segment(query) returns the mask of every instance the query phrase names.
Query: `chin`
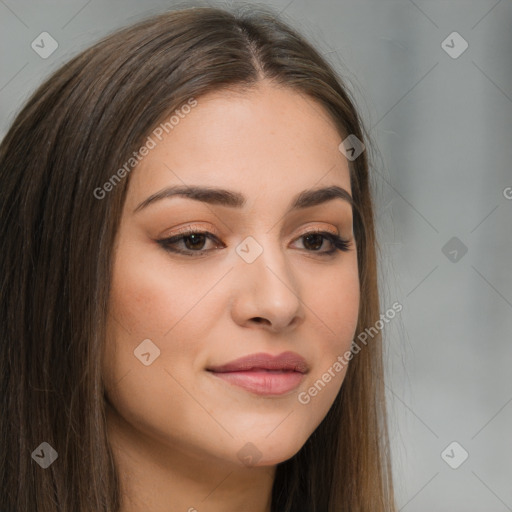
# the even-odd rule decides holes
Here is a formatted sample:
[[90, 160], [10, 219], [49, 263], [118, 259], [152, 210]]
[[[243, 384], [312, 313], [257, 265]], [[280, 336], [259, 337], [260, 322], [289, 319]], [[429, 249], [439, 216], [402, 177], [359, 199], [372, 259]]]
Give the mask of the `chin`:
[[237, 458], [243, 465], [254, 467], [274, 466], [292, 458], [300, 450], [308, 439], [298, 434], [294, 437], [289, 435], [281, 437], [277, 436], [273, 439], [267, 438], [253, 439], [252, 441], [248, 441], [237, 450]]
[[275, 466], [288, 460], [292, 458], [299, 451], [301, 447], [298, 448], [298, 449], [292, 452], [284, 453], [279, 456], [274, 456], [267, 458], [261, 460], [256, 466]]

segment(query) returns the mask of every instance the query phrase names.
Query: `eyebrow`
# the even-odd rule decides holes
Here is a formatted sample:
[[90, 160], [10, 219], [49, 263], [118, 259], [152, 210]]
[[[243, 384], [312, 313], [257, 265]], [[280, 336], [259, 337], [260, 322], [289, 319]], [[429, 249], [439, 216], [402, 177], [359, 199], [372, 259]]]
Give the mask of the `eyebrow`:
[[[178, 196], [203, 202], [214, 205], [218, 205], [235, 208], [241, 208], [246, 204], [246, 199], [241, 193], [220, 188], [198, 186], [193, 185], [189, 186], [172, 186], [161, 190], [153, 194], [143, 201], [135, 208], [134, 213], [139, 211], [158, 201]], [[307, 208], [321, 204], [336, 199], [340, 199], [349, 203], [352, 207], [354, 206], [353, 199], [349, 192], [341, 187], [332, 185], [328, 187], [304, 190], [292, 198], [288, 211]]]

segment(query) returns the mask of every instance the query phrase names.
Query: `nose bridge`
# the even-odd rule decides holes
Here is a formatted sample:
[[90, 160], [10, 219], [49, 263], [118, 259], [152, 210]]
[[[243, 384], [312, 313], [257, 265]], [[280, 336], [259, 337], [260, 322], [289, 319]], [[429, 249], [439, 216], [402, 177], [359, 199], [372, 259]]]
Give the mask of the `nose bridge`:
[[274, 233], [262, 230], [258, 234], [247, 236], [236, 248], [237, 258], [235, 268], [236, 279], [238, 283], [237, 290], [237, 296], [234, 301], [235, 314], [238, 320], [244, 322], [256, 317], [267, 319], [276, 328], [283, 328], [297, 317], [302, 315], [302, 307], [300, 295], [300, 290], [289, 261]]

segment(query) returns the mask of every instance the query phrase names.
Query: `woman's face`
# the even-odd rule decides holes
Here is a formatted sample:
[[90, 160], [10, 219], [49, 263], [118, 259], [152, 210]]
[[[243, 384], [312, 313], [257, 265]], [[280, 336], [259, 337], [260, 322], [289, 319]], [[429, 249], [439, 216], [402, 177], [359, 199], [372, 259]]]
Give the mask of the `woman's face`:
[[[263, 82], [250, 93], [216, 92], [196, 99], [198, 103], [160, 140], [153, 135], [156, 145], [133, 171], [115, 247], [104, 373], [107, 397], [124, 428], [169, 455], [178, 454], [204, 461], [220, 461], [259, 466], [273, 465], [294, 456], [325, 417], [342, 384], [346, 368], [334, 370], [338, 357], [349, 351], [356, 327], [359, 303], [359, 284], [351, 205], [345, 198], [329, 196], [330, 200], [294, 203], [303, 194], [330, 186], [351, 192], [347, 160], [338, 148], [342, 139], [322, 106], [301, 94]], [[229, 191], [229, 196], [219, 193], [209, 195], [153, 197], [169, 187], [197, 187]], [[339, 250], [328, 237], [314, 231], [330, 233], [348, 241], [348, 250]], [[255, 355], [252, 359], [226, 366], [233, 361]], [[201, 234], [189, 235], [182, 230], [194, 230]]]

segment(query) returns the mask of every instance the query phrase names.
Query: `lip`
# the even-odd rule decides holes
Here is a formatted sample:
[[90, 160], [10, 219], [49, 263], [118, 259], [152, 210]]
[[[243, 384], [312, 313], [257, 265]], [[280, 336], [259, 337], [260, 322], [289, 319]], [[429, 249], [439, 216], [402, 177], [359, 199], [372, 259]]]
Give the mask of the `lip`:
[[299, 386], [305, 375], [309, 370], [307, 363], [299, 354], [292, 352], [285, 352], [276, 356], [264, 353], [253, 354], [239, 358], [223, 365], [208, 367], [207, 371], [216, 377], [259, 395], [281, 395], [292, 391]]

